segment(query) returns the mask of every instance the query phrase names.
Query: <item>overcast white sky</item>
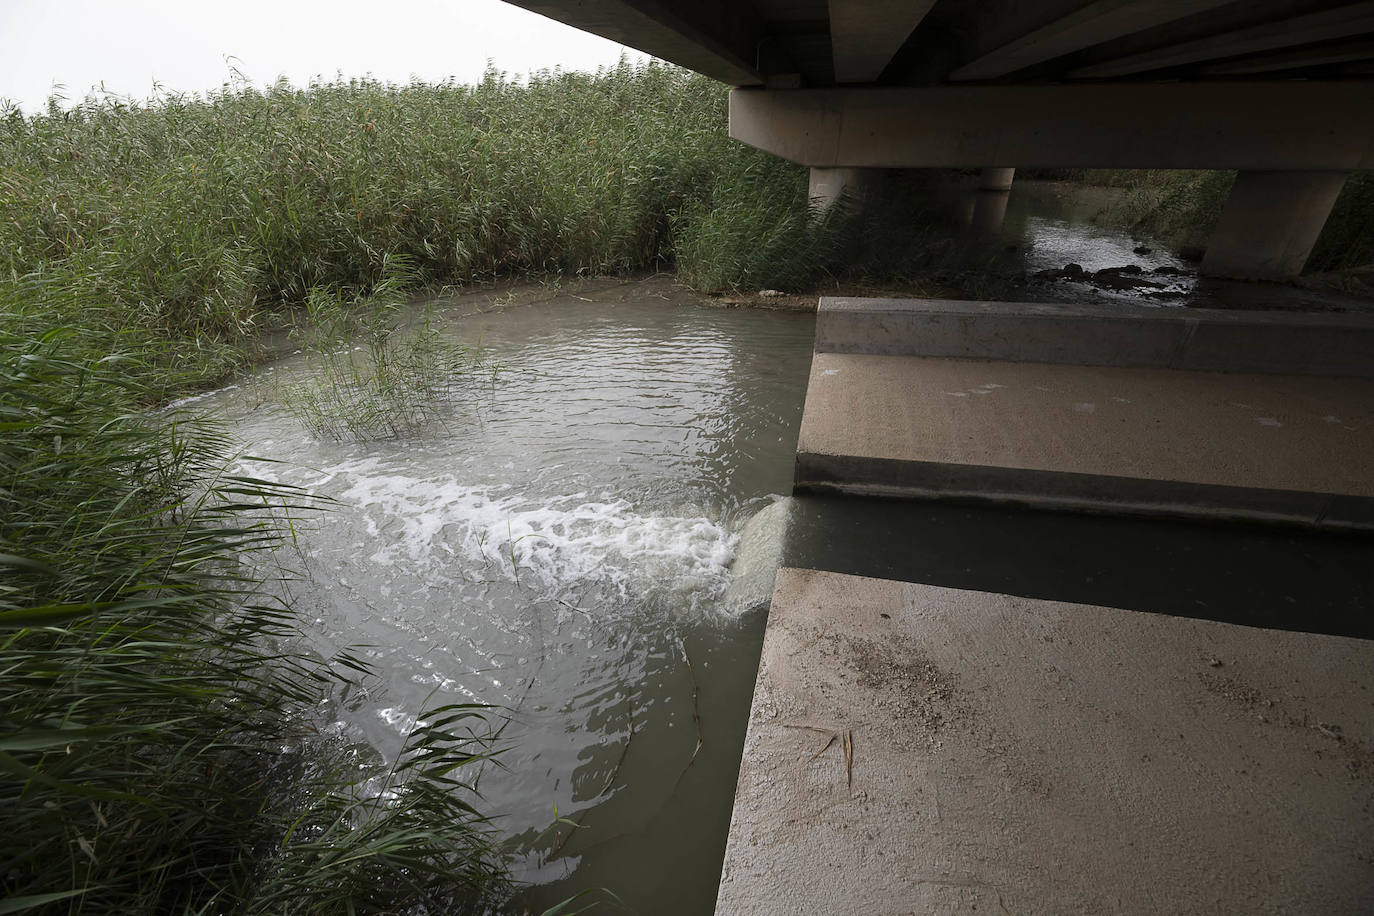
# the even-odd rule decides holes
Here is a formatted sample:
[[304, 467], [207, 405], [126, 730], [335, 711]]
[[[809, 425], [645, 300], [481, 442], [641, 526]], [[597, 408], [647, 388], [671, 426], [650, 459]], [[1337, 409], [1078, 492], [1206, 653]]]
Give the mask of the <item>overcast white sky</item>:
[[230, 78], [229, 62], [258, 85], [272, 82], [281, 74], [298, 86], [314, 77], [365, 76], [402, 84], [415, 76], [431, 82], [453, 76], [463, 83], [479, 80], [488, 60], [513, 75], [553, 67], [590, 70], [615, 63], [623, 52], [638, 61], [644, 55], [496, 0], [243, 0], [215, 4], [178, 0], [0, 0], [0, 97], [16, 102], [29, 114], [42, 109], [55, 83], [72, 103], [95, 87], [142, 100], [149, 96], [156, 82], [170, 91], [201, 92], [218, 87]]

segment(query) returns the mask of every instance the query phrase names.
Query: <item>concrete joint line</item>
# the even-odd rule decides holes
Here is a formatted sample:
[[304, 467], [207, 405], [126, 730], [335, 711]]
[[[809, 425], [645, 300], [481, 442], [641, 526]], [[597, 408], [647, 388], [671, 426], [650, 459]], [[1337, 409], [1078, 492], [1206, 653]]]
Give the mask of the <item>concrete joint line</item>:
[[1170, 360], [1169, 367], [1176, 369], [1182, 365], [1184, 356], [1190, 348], [1197, 331], [1199, 323], [1198, 319], [1191, 317], [1183, 318], [1183, 332], [1177, 344], [1173, 355]]
[[1338, 520], [1334, 522], [1327, 521], [1329, 516], [1338, 499], [1335, 494], [1328, 494], [1312, 523], [1317, 527], [1328, 527], [1353, 530], [1358, 530], [1361, 526]]

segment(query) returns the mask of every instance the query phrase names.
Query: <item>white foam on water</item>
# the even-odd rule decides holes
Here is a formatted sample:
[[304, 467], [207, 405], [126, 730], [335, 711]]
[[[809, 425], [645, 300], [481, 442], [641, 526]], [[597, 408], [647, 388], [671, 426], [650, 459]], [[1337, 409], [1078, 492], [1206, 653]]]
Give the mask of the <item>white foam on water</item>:
[[738, 539], [721, 525], [704, 516], [643, 514], [625, 500], [578, 493], [536, 502], [506, 486], [469, 486], [452, 477], [422, 478], [375, 472], [374, 462], [364, 461], [331, 470], [350, 483], [335, 497], [359, 518], [372, 564], [403, 567], [407, 574], [451, 575], [455, 562], [529, 587], [536, 586], [553, 596], [566, 589], [591, 584], [608, 587], [621, 598], [671, 593], [684, 598], [693, 606], [722, 594]]
[[420, 723], [416, 717], [398, 708], [388, 707], [376, 710], [377, 717], [402, 735], [408, 735]]
[[774, 501], [750, 518], [741, 533], [728, 587], [720, 607], [725, 616], [737, 618], [753, 610], [766, 606], [771, 598], [777, 570], [781, 564], [783, 547], [792, 505], [791, 497], [775, 497]]
[[240, 389], [239, 384], [229, 384], [220, 388], [195, 394], [168, 402], [163, 408], [163, 412], [173, 412], [179, 409], [207, 400], [218, 397], [226, 393]]

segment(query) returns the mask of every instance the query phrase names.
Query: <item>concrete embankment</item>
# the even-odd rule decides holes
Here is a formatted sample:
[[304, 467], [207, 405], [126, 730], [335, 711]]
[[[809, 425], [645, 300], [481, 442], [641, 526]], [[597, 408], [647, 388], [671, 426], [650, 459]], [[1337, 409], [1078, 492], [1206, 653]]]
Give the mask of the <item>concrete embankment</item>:
[[1374, 523], [1374, 322], [1354, 315], [1272, 315], [982, 303], [823, 300], [796, 465], [797, 511], [822, 532], [788, 551], [773, 594], [718, 899], [719, 916], [774, 914], [1374, 912], [1374, 669], [1370, 532]]

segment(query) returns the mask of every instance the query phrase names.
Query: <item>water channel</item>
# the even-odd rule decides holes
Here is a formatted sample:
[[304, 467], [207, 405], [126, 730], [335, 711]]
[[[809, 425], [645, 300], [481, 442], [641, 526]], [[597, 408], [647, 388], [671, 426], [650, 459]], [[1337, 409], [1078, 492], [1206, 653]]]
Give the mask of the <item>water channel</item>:
[[[312, 437], [282, 402], [283, 385], [307, 373], [303, 356], [288, 356], [241, 383], [193, 400], [188, 408], [217, 415], [251, 454], [273, 461], [252, 471], [307, 488], [335, 504], [301, 531], [293, 603], [311, 624], [322, 652], [358, 646], [381, 675], [374, 687], [339, 704], [336, 729], [347, 739], [391, 756], [426, 707], [477, 700], [500, 708], [500, 765], [483, 768], [477, 787], [515, 853], [516, 877], [534, 885], [527, 903], [536, 912], [590, 886], [609, 888], [635, 912], [698, 914], [712, 912], [764, 623], [768, 577], [738, 574], [768, 567], [782, 513], [766, 511], [789, 493], [813, 337], [813, 316], [797, 312], [714, 309], [661, 275], [647, 280], [594, 279], [507, 302], [492, 293], [464, 295], [430, 304], [440, 333], [480, 346], [498, 371], [474, 379], [426, 435], [391, 441], [337, 442]], [[924, 569], [928, 581], [1033, 594], [1077, 586], [1070, 596], [1129, 607], [1126, 597], [1098, 593], [1123, 553], [1101, 537], [1108, 522], [1034, 521], [1033, 514], [936, 507], [882, 522], [902, 549], [896, 554], [873, 550], [863, 532], [887, 509], [826, 508], [824, 500], [802, 501], [795, 513], [815, 536], [800, 540], [804, 564], [902, 578]], [[1013, 209], [1010, 219], [1031, 269], [1092, 254], [1091, 271], [1129, 260], [1140, 241], [1091, 226], [1075, 214], [1034, 215]], [[1142, 534], [1138, 554], [1175, 569], [1192, 569], [1190, 534]], [[1197, 567], [1197, 588], [1174, 588], [1180, 604], [1198, 605], [1217, 575]], [[1336, 602], [1363, 602], [1365, 585], [1356, 581]], [[1252, 601], [1292, 583], [1265, 579]], [[1292, 545], [1276, 542], [1264, 556], [1292, 556]], [[986, 552], [1000, 561], [975, 569], [971, 559]]]
[[[638, 282], [594, 281], [542, 303], [474, 308], [472, 297], [436, 305], [435, 319], [448, 335], [480, 346], [499, 371], [477, 381], [424, 437], [378, 442], [320, 442], [281, 403], [282, 382], [305, 371], [299, 355], [268, 366], [254, 379], [193, 404], [219, 414], [250, 453], [280, 463], [252, 469], [337, 501], [303, 531], [294, 604], [317, 630], [322, 652], [356, 645], [383, 676], [375, 691], [350, 698], [337, 726], [347, 737], [392, 755], [423, 708], [476, 700], [508, 710], [499, 765], [482, 772], [478, 789], [517, 853], [517, 878], [544, 886], [533, 895], [534, 912], [585, 887], [608, 887], [638, 912], [709, 913], [713, 903], [761, 637], [767, 583], [730, 584], [745, 522], [790, 490], [794, 452], [812, 343], [812, 316], [785, 312], [707, 309], [665, 277]], [[550, 829], [557, 815], [581, 826]]]

